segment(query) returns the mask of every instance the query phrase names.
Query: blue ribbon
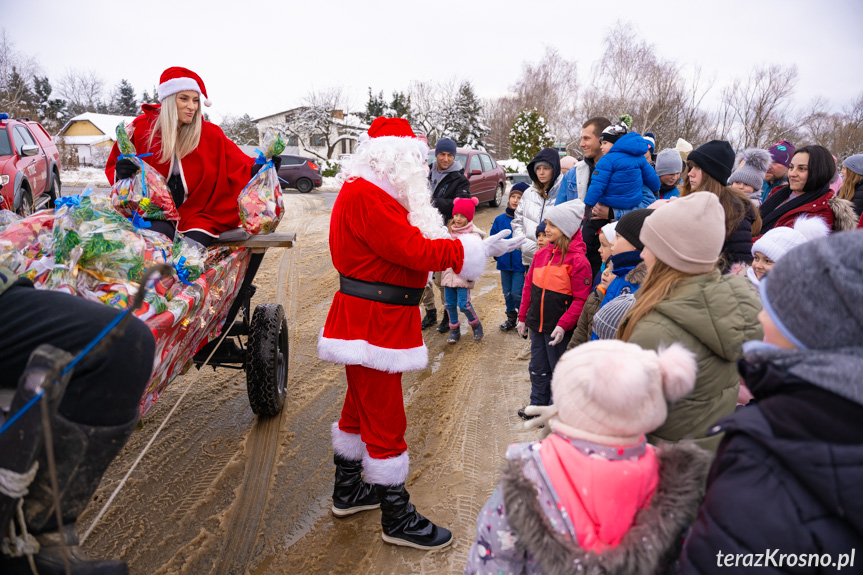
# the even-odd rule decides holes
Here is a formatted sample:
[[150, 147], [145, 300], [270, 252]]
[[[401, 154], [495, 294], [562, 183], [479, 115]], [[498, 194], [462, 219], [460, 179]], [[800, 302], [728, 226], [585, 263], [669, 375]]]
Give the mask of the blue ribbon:
[[144, 163], [140, 158], [151, 156], [154, 154], [152, 153], [146, 153], [137, 155], [131, 154], [128, 155], [124, 154], [119, 154], [118, 159], [122, 159], [137, 158], [141, 162], [142, 182], [142, 197], [149, 197], [147, 190], [146, 177], [144, 167]]
[[174, 266], [177, 272], [178, 278], [181, 282], [187, 285], [194, 285], [189, 280], [189, 270], [185, 267], [186, 257], [182, 256]]
[[61, 207], [66, 206], [70, 208], [79, 207], [81, 200], [81, 195], [72, 195], [70, 196], [60, 197], [55, 200], [55, 211], [60, 209]]
[[272, 159], [268, 159], [261, 150], [256, 148], [255, 150], [258, 154], [257, 158], [254, 160], [256, 164], [262, 165], [262, 166], [252, 179], [244, 186], [240, 193], [241, 194], [267, 169], [274, 165]]
[[137, 212], [130, 218], [129, 218], [136, 229], [142, 229], [150, 228], [152, 224], [143, 218]]

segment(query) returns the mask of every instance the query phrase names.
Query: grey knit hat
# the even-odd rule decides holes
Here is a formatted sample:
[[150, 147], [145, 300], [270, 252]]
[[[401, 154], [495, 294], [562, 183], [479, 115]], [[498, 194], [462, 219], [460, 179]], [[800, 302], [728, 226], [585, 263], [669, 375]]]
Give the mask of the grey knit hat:
[[832, 350], [850, 347], [860, 347], [863, 343], [863, 261], [858, 255], [863, 252], [863, 231], [851, 231], [834, 234], [826, 238], [810, 241], [789, 251], [770, 271], [761, 282], [760, 288], [763, 307], [781, 333], [799, 349]]
[[571, 239], [577, 232], [581, 226], [584, 215], [585, 206], [582, 200], [574, 199], [555, 206], [546, 210], [543, 217], [550, 222], [562, 232], [566, 237]]
[[661, 176], [670, 174], [681, 173], [683, 168], [683, 162], [678, 150], [667, 148], [659, 152], [656, 159], [655, 168], [657, 175]]
[[843, 166], [853, 172], [859, 175], [863, 175], [863, 154], [856, 154], [849, 157], [843, 162]]
[[630, 293], [619, 296], [602, 306], [600, 310], [595, 314], [594, 319], [593, 330], [599, 339], [616, 339], [619, 326], [623, 318], [628, 311], [635, 303], [635, 295]]
[[737, 168], [731, 175], [728, 180], [728, 185], [739, 182], [749, 185], [756, 190], [760, 190], [763, 184], [764, 177], [772, 162], [772, 158], [767, 150], [756, 148], [747, 148], [738, 156], [736, 162]]

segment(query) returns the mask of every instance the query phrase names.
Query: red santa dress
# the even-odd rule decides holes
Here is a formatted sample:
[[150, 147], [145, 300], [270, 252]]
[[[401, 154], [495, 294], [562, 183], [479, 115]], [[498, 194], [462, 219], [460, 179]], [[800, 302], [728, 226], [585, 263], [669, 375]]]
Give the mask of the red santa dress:
[[[203, 120], [201, 138], [198, 147], [179, 161], [180, 174], [186, 193], [185, 201], [178, 208], [180, 219], [177, 229], [181, 232], [197, 230], [214, 237], [223, 232], [240, 226], [237, 198], [250, 179], [254, 159], [243, 153], [235, 143], [228, 139], [217, 125]], [[143, 159], [166, 179], [170, 176], [172, 164], [160, 162], [161, 147], [158, 137], [150, 144], [150, 135], [156, 124], [160, 108], [158, 104], [146, 104], [142, 107], [145, 112], [133, 121], [130, 138], [138, 154], [153, 153]], [[115, 142], [105, 169], [109, 183], [113, 185], [119, 149]]]

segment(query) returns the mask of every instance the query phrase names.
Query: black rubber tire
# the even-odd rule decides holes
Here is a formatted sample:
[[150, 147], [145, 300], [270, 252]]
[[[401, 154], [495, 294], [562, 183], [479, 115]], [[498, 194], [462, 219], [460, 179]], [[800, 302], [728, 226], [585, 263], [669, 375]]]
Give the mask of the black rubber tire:
[[496, 188], [495, 194], [495, 198], [488, 202], [489, 206], [493, 208], [497, 208], [501, 205], [504, 189], [503, 183]]
[[47, 206], [50, 208], [55, 208], [55, 205], [57, 198], [61, 197], [61, 184], [58, 173], [54, 172], [52, 176], [52, 181], [51, 188], [47, 192], [49, 199]]
[[33, 205], [34, 207], [32, 196], [30, 191], [26, 188], [22, 190], [21, 202], [19, 206], [15, 211], [16, 214], [23, 217], [27, 217], [33, 213]]
[[297, 190], [301, 193], [308, 193], [312, 190], [314, 186], [311, 180], [304, 178], [299, 179], [296, 184]]
[[259, 416], [275, 416], [282, 410], [285, 401], [288, 372], [288, 330], [283, 306], [278, 304], [261, 304], [256, 306], [250, 324], [246, 355], [247, 390], [252, 411]]

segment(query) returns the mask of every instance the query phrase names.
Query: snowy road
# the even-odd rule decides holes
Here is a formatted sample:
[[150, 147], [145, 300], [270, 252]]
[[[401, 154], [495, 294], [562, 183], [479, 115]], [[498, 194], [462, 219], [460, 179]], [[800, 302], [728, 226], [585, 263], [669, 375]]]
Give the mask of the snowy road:
[[[408, 487], [420, 511], [455, 532], [453, 547], [432, 553], [390, 546], [380, 539], [379, 511], [336, 520], [329, 512], [333, 473], [329, 427], [338, 417], [345, 390], [344, 367], [317, 360], [316, 341], [338, 281], [327, 250], [329, 215], [335, 192], [324, 190], [310, 194], [286, 194], [286, 212], [280, 231], [298, 231], [296, 248], [270, 250], [257, 277], [258, 290], [253, 303], [281, 302], [288, 312], [291, 344], [288, 399], [281, 417], [259, 421], [250, 411], [242, 371], [193, 371], [173, 382], [109, 470], [78, 526], [84, 531], [193, 377], [192, 389], [84, 546], [97, 555], [125, 558], [134, 574], [205, 573], [267, 574], [300, 573], [461, 573], [472, 540], [477, 513], [495, 486], [508, 443], [533, 439], [535, 433], [522, 431], [515, 412], [528, 398], [527, 362], [514, 359], [525, 343], [513, 333], [502, 333], [496, 327], [504, 318], [498, 275], [491, 260], [472, 297], [486, 329], [486, 339], [477, 345], [467, 336], [457, 346], [446, 346], [445, 336], [429, 329], [424, 335], [431, 355], [428, 369], [404, 375], [403, 383], [408, 419], [407, 440], [412, 461]], [[487, 231], [502, 208], [479, 208], [476, 223]]]

